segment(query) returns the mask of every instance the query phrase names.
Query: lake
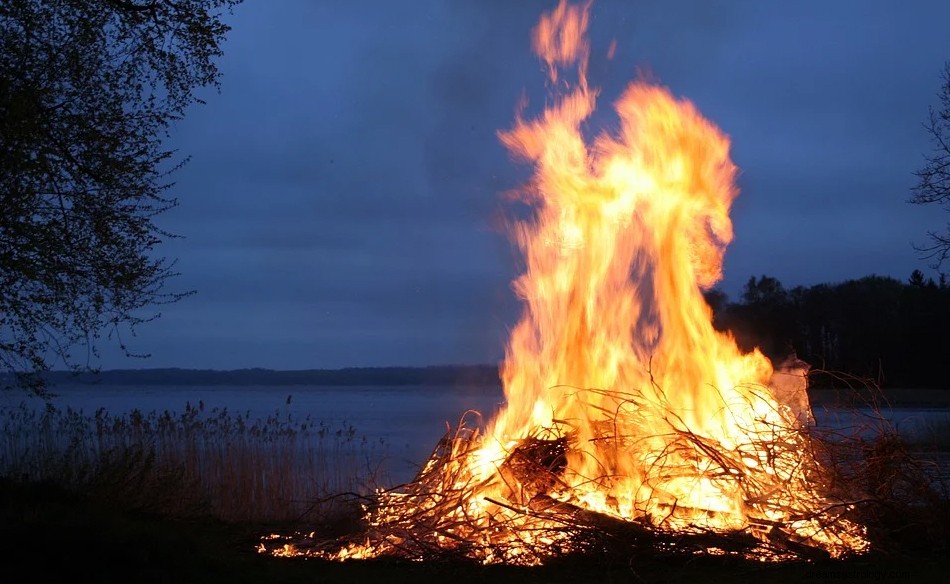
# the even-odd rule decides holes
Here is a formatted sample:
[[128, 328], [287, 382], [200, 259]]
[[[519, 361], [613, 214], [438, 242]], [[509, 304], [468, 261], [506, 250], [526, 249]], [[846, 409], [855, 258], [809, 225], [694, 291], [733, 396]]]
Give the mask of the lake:
[[[333, 428], [349, 425], [355, 428], [358, 435], [378, 444], [382, 443], [389, 475], [398, 482], [409, 481], [447, 431], [447, 424], [455, 428], [466, 411], [475, 410], [489, 417], [503, 404], [502, 390], [497, 386], [246, 386], [138, 386], [77, 384], [56, 386], [50, 390], [57, 395], [50, 402], [59, 409], [70, 407], [91, 416], [101, 407], [114, 416], [137, 410], [144, 412], [183, 412], [187, 405], [196, 406], [201, 403], [206, 411], [226, 409], [233, 414], [248, 415], [252, 419], [262, 419], [274, 415], [302, 420], [307, 417]], [[0, 407], [18, 407], [22, 401], [43, 405], [42, 400], [11, 393], [0, 393]]]
[[[388, 474], [397, 482], [408, 482], [446, 432], [448, 426], [455, 427], [464, 413], [470, 410], [481, 412], [488, 420], [503, 404], [502, 390], [497, 386], [176, 386], [138, 386], [77, 384], [54, 386], [52, 404], [61, 410], [70, 407], [90, 415], [100, 408], [116, 416], [137, 409], [143, 412], [182, 412], [188, 404], [195, 406], [202, 403], [206, 411], [226, 409], [233, 414], [247, 415], [253, 419], [288, 415], [301, 420], [307, 417], [332, 427], [351, 424], [359, 435], [383, 446]], [[922, 433], [934, 422], [946, 423], [950, 416], [950, 410], [929, 408], [892, 408], [879, 412], [903, 433], [913, 435]], [[852, 428], [866, 427], [875, 414], [870, 410], [850, 410], [816, 405], [814, 411], [818, 425], [850, 432]], [[0, 407], [18, 407], [23, 400], [42, 406], [42, 400], [10, 392], [0, 393]]]

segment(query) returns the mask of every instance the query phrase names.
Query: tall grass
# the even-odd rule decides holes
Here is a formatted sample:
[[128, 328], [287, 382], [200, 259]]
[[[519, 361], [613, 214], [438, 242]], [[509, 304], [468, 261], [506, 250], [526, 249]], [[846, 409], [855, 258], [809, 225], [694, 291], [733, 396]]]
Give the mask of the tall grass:
[[333, 425], [278, 412], [261, 419], [216, 408], [206, 411], [202, 403], [186, 406], [183, 413], [134, 411], [116, 416], [100, 408], [92, 416], [71, 408], [38, 407], [22, 402], [16, 407], [0, 409], [0, 475], [23, 481], [51, 482], [138, 509], [182, 517], [209, 516], [228, 521], [283, 522], [296, 520], [319, 521], [342, 512], [332, 495], [340, 493], [369, 493], [383, 478], [375, 474], [387, 446], [381, 441], [371, 441], [346, 422]]

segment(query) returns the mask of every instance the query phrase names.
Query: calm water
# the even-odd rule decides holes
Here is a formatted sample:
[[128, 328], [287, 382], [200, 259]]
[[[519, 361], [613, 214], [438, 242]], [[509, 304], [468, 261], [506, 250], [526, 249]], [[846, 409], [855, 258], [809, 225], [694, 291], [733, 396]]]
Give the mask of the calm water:
[[845, 409], [821, 406], [812, 408], [818, 425], [839, 430], [845, 435], [863, 434], [868, 435], [881, 427], [881, 420], [885, 421], [905, 437], [918, 441], [926, 441], [929, 435], [933, 435], [937, 426], [950, 427], [950, 409], [900, 407], [876, 409], [866, 408]]
[[[59, 408], [73, 407], [91, 416], [100, 407], [117, 416], [135, 409], [145, 412], [183, 412], [187, 404], [195, 406], [202, 402], [207, 412], [215, 408], [255, 418], [289, 414], [296, 419], [310, 418], [336, 428], [345, 423], [353, 426], [359, 435], [384, 444], [388, 469], [393, 479], [400, 482], [409, 480], [450, 426], [454, 428], [467, 410], [476, 410], [489, 419], [504, 402], [499, 387], [405, 386], [262, 386], [240, 387], [216, 386], [148, 387], [81, 385], [62, 385], [52, 389], [58, 395], [51, 401]], [[944, 409], [897, 408], [880, 412], [904, 434], [924, 433], [935, 421], [946, 423], [950, 416], [950, 411]], [[874, 411], [846, 411], [816, 406], [815, 414], [818, 425], [842, 429], [845, 433], [873, 426]], [[15, 407], [26, 398], [21, 394], [0, 393], [0, 407]]]
[[[365, 437], [377, 444], [382, 442], [386, 460], [386, 468], [396, 482], [408, 481], [447, 431], [447, 425], [455, 428], [465, 411], [474, 410], [483, 414], [487, 420], [504, 403], [500, 387], [402, 386], [256, 386], [240, 387], [218, 386], [145, 387], [82, 385], [61, 385], [51, 389], [57, 396], [50, 401], [59, 409], [70, 407], [91, 416], [101, 407], [115, 416], [137, 409], [143, 412], [183, 412], [188, 404], [195, 406], [202, 402], [206, 411], [225, 409], [232, 413], [263, 419], [275, 414], [282, 417], [288, 414], [299, 421], [307, 417], [336, 429], [345, 424], [353, 426], [360, 437]], [[42, 406], [41, 400], [25, 398], [20, 394], [0, 394], [0, 407], [16, 407], [25, 399]]]

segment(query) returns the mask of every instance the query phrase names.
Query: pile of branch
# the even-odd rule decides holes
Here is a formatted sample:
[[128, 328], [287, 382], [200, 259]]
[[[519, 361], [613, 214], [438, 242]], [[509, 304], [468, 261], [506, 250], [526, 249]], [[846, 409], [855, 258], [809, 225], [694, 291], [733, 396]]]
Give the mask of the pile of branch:
[[[627, 519], [585, 508], [568, 495], [564, 476], [568, 455], [577, 447], [573, 434], [546, 428], [518, 442], [489, 479], [474, 480], [469, 467], [472, 456], [481, 448], [483, 437], [462, 422], [442, 439], [413, 481], [379, 493], [365, 508], [364, 530], [354, 535], [326, 540], [315, 533], [273, 537], [262, 542], [260, 551], [277, 555], [305, 555], [340, 559], [388, 556], [416, 560], [473, 560], [486, 563], [537, 564], [575, 554], [620, 556], [625, 559], [707, 555], [762, 560], [815, 560], [864, 551], [850, 548], [848, 541], [858, 530], [869, 500], [859, 467], [834, 458], [842, 456], [840, 439], [833, 447], [804, 428], [782, 427], [754, 438], [772, 468], [751, 472], [740, 451], [725, 448], [715, 440], [692, 432], [676, 419], [667, 419], [669, 432], [663, 436], [666, 451], [650, 454], [659, 466], [676, 454], [679, 461], [701, 456], [713, 480], [739, 481], [746, 504], [752, 511], [747, 525], [739, 529], [713, 529], [697, 524], [672, 528], [661, 518], [643, 516]], [[596, 440], [606, 451], [625, 452], [635, 451], [634, 438], [616, 430], [630, 425], [630, 416], [642, 416], [651, 410], [640, 395], [623, 395], [618, 398], [623, 404], [599, 425]], [[492, 480], [503, 487], [501, 496], [485, 497]], [[695, 470], [670, 466], [661, 468], [667, 474]], [[781, 467], [789, 485], [775, 481], [776, 469]], [[609, 482], [609, 475], [590, 480]], [[682, 510], [672, 506], [670, 516]], [[782, 489], [794, 490], [796, 499]]]

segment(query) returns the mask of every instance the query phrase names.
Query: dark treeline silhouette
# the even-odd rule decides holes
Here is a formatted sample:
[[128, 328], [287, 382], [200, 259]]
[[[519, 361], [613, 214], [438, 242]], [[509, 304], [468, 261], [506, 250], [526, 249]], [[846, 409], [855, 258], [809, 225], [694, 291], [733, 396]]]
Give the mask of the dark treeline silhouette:
[[937, 283], [916, 269], [906, 282], [892, 278], [873, 275], [856, 280], [787, 289], [776, 279], [765, 275], [748, 279], [738, 302], [731, 302], [721, 291], [713, 290], [705, 295], [715, 314], [715, 325], [719, 330], [730, 330], [745, 351], [757, 347], [776, 364], [793, 355], [810, 364], [815, 372], [810, 380], [813, 386], [832, 385], [839, 374], [867, 379], [882, 387], [949, 388], [947, 367], [950, 363], [950, 286], [943, 276]]

